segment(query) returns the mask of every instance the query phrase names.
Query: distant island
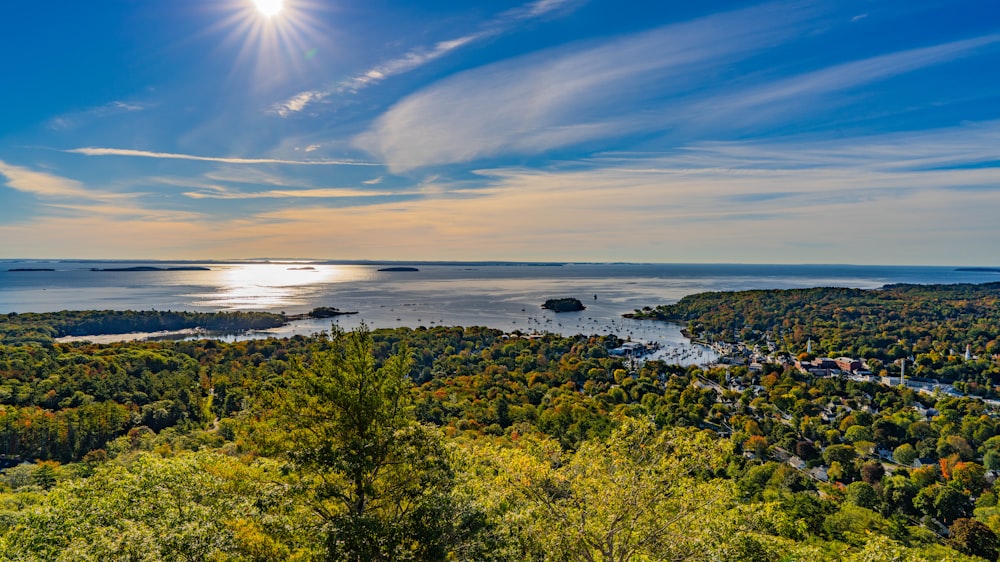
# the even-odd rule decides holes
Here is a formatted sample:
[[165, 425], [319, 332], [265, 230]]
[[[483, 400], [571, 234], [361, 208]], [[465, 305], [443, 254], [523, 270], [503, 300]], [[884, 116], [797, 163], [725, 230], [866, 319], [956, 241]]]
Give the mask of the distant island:
[[[358, 314], [358, 311], [342, 311], [333, 307], [317, 307], [305, 315], [301, 315], [301, 317], [316, 318], [329, 318], [344, 315], [349, 315]], [[291, 319], [296, 319], [300, 317], [288, 317]]]
[[961, 268], [956, 268], [955, 271], [976, 272], [991, 272], [1000, 273], [1000, 268], [988, 267], [965, 267]]
[[416, 272], [420, 269], [413, 267], [402, 267], [396, 266], [398, 267], [387, 267], [378, 269], [378, 271], [383, 272]]
[[14, 268], [6, 270], [9, 272], [50, 272], [55, 271], [55, 269], [49, 268]]
[[314, 271], [315, 269], [314, 267], [310, 266], [307, 266], [303, 267], [294, 267], [286, 268], [290, 271]]
[[91, 271], [108, 272], [136, 272], [159, 271], [210, 271], [210, 268], [199, 266], [191, 266], [169, 267], [164, 268], [160, 267], [146, 266], [132, 266], [134, 267], [114, 268], [92, 268]]
[[546, 300], [544, 304], [541, 305], [541, 308], [551, 310], [555, 312], [564, 312], [581, 311], [586, 308], [581, 301], [575, 298], [562, 298], [560, 299], [552, 299]]

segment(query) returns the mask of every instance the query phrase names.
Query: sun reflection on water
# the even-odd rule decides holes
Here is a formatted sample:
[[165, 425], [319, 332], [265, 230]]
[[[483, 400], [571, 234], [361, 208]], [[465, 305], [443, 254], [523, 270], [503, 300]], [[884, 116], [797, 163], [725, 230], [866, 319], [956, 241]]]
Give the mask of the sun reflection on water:
[[354, 266], [297, 264], [269, 264], [243, 264], [230, 266], [220, 272], [217, 289], [210, 293], [199, 295], [200, 305], [232, 310], [274, 310], [307, 306], [314, 294], [327, 284], [355, 281], [365, 278], [365, 270]]

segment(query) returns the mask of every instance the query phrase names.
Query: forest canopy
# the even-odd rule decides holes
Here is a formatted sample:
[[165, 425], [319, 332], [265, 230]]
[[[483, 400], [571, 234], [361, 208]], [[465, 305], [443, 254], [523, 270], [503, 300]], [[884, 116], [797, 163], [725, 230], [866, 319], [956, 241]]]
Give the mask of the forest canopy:
[[1000, 469], [1000, 426], [992, 409], [978, 399], [928, 394], [840, 377], [815, 377], [774, 363], [757, 372], [734, 366], [701, 367], [630, 361], [608, 353], [623, 343], [613, 336], [527, 337], [485, 328], [444, 327], [344, 332], [335, 327], [327, 334], [229, 342], [211, 340], [114, 343], [0, 343], [0, 463], [0, 559], [83, 560], [127, 555], [136, 560], [763, 560], [812, 558], [818, 560], [996, 560], [1000, 523], [993, 472]]

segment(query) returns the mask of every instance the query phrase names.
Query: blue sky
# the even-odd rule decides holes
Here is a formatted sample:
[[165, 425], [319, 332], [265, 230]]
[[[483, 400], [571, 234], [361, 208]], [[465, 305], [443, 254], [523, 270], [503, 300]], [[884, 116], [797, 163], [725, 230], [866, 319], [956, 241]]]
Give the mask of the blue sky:
[[389, 259], [1000, 265], [1000, 5], [993, 1], [710, 2], [563, 0], [515, 2], [286, 0], [277, 16], [262, 16], [252, 0], [70, 1], [5, 5], [0, 130], [0, 257], [216, 259], [271, 257]]

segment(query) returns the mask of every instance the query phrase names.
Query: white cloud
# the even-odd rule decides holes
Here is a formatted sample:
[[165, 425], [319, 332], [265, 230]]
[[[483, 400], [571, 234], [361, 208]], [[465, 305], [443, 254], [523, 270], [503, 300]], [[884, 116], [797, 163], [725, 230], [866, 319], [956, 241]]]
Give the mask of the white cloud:
[[461, 162], [508, 152], [532, 152], [657, 126], [640, 108], [654, 96], [679, 95], [700, 83], [713, 67], [737, 60], [801, 32], [801, 22], [808, 12], [770, 4], [749, 9], [717, 15], [673, 25], [592, 46], [573, 45], [482, 67], [449, 78], [404, 99], [379, 118], [370, 130], [356, 139], [356, 145], [384, 159], [393, 171], [402, 171], [431, 164]]
[[725, 95], [712, 97], [685, 112], [708, 119], [732, 124], [734, 117], [744, 121], [748, 121], [773, 118], [770, 113], [759, 111], [766, 105], [787, 116], [791, 111], [813, 108], [817, 97], [847, 90], [866, 84], [900, 75], [974, 54], [978, 49], [1000, 42], [1000, 33], [975, 38], [897, 52], [841, 64]]
[[206, 191], [184, 193], [185, 196], [196, 199], [218, 199], [237, 200], [283, 198], [347, 198], [370, 197], [389, 196], [395, 194], [390, 192], [345, 188], [317, 188], [313, 189], [293, 189], [271, 190], [259, 192], [245, 192], [222, 189], [213, 189]]
[[[687, 127], [732, 129], [763, 123], [780, 123], [846, 100], [833, 96], [874, 82], [974, 55], [1000, 42], [1000, 33], [871, 57], [756, 85], [719, 85], [715, 71], [799, 34], [811, 13], [770, 4], [673, 25], [588, 47], [574, 46], [533, 54], [471, 70], [441, 81], [402, 100], [377, 119], [369, 130], [355, 138], [355, 145], [386, 162], [392, 171], [399, 172], [430, 165], [472, 161], [499, 155], [540, 153], [554, 148], [624, 136], [641, 131], [663, 131]], [[751, 82], [754, 78], [751, 74], [738, 82]]]
[[479, 33], [439, 42], [430, 48], [419, 48], [411, 50], [401, 57], [384, 62], [350, 79], [341, 85], [341, 89], [353, 92], [382, 81], [390, 77], [416, 69], [476, 40], [486, 35]]
[[502, 13], [485, 24], [480, 31], [437, 43], [429, 48], [424, 47], [413, 49], [401, 57], [384, 62], [361, 74], [347, 81], [343, 86], [352, 92], [395, 75], [405, 73], [424, 65], [468, 44], [507, 32], [515, 25], [551, 14], [559, 10], [564, 10], [580, 2], [576, 0], [537, 0]]
[[90, 120], [112, 116], [120, 114], [141, 111], [147, 109], [149, 105], [136, 102], [129, 102], [116, 100], [100, 106], [77, 112], [64, 114], [53, 118], [49, 120], [49, 127], [55, 129], [68, 129], [76, 127]]
[[34, 171], [27, 168], [16, 166], [0, 161], [0, 175], [5, 177], [7, 186], [16, 190], [46, 197], [76, 197], [87, 194], [81, 183], [74, 180], [47, 173]]
[[381, 176], [368, 180], [362, 181], [362, 184], [367, 185], [376, 185], [382, 182], [384, 178], [383, 176]]
[[282, 117], [287, 117], [290, 115], [301, 111], [311, 104], [319, 102], [327, 98], [330, 93], [316, 90], [301, 92], [284, 101], [275, 104], [271, 107], [271, 111]]
[[[524, 259], [792, 263], [922, 263], [987, 265], [997, 247], [996, 211], [1000, 206], [1000, 120], [934, 130], [837, 139], [801, 136], [768, 141], [698, 143], [676, 152], [656, 155], [608, 154], [585, 162], [548, 169], [501, 168], [479, 171], [486, 184], [474, 190], [432, 175], [422, 181], [418, 197], [342, 207], [312, 204], [276, 209], [265, 197], [356, 197], [373, 194], [362, 189], [273, 189], [259, 195], [263, 212], [248, 210], [231, 219], [216, 216], [184, 219], [182, 214], [139, 220], [142, 210], [105, 209], [109, 220], [76, 207], [77, 215], [49, 217], [26, 225], [0, 225], [0, 240], [37, 240], [36, 255], [61, 255], [70, 240], [80, 248], [77, 255], [207, 258], [286, 254], [291, 247], [300, 255], [396, 259], [418, 255], [428, 259]], [[226, 200], [248, 195], [214, 188]]]
[[485, 23], [479, 31], [446, 40], [440, 41], [431, 46], [423, 46], [414, 48], [400, 56], [380, 63], [342, 82], [337, 86], [329, 90], [315, 90], [302, 92], [285, 101], [275, 105], [271, 110], [284, 118], [301, 111], [309, 105], [321, 101], [336, 92], [356, 92], [390, 78], [419, 68], [469, 44], [508, 32], [519, 24], [559, 12], [564, 12], [579, 4], [581, 0], [537, 0], [502, 13]]
[[[268, 210], [257, 218], [272, 244], [296, 244], [305, 232], [324, 240], [345, 239], [344, 251], [359, 257], [384, 253], [389, 246], [402, 254], [454, 259], [613, 259], [647, 261], [679, 261], [897, 263], [980, 263], [998, 242], [993, 224], [1000, 199], [1000, 169], [974, 166], [996, 159], [998, 148], [961, 159], [964, 142], [1000, 146], [989, 142], [1000, 130], [1000, 124], [988, 124], [914, 134], [835, 140], [788, 139], [769, 143], [742, 142], [695, 145], [677, 155], [610, 157], [573, 169], [546, 170], [510, 168], [479, 171], [490, 185], [461, 197], [434, 178], [424, 198], [339, 209], [321, 208]], [[956, 169], [928, 169], [919, 163], [934, 144], [951, 157]], [[897, 153], [876, 163], [865, 151], [895, 145]]]
[[538, 0], [522, 7], [509, 11], [506, 15], [512, 19], [519, 21], [541, 17], [557, 11], [562, 10], [579, 3], [577, 0]]
[[133, 193], [118, 193], [101, 190], [88, 189], [81, 182], [45, 172], [41, 172], [0, 161], [0, 177], [8, 187], [38, 196], [42, 202], [46, 216], [56, 215], [62, 217], [98, 217], [102, 219], [116, 220], [125, 218], [152, 221], [171, 221], [192, 220], [201, 216], [195, 213], [167, 210], [143, 208], [136, 203], [141, 194]]
[[214, 162], [234, 164], [275, 164], [320, 166], [337, 165], [370, 166], [375, 164], [349, 160], [295, 160], [270, 158], [211, 157], [185, 154], [113, 148], [84, 147], [86, 148], [69, 149], [64, 152], [81, 154], [89, 156], [115, 156], [136, 157]]
[[129, 205], [71, 203], [50, 204], [48, 208], [70, 211], [69, 216], [99, 217], [110, 220], [138, 220], [154, 222], [196, 221], [206, 218], [203, 214], [193, 212], [159, 209], [152, 209]]

